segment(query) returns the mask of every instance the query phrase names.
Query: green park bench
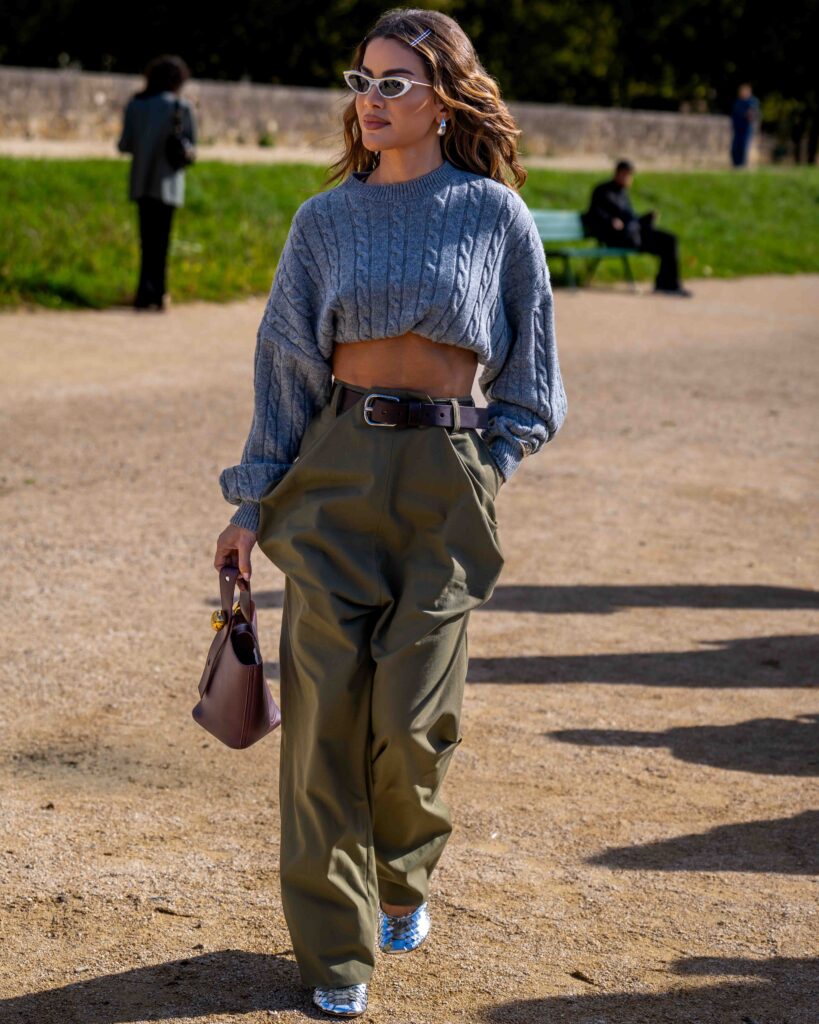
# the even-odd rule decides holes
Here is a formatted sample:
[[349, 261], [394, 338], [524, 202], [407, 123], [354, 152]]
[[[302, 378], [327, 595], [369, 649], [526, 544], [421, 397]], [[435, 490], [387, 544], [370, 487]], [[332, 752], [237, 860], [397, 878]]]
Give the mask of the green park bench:
[[577, 281], [571, 260], [582, 260], [591, 261], [584, 282], [589, 283], [601, 260], [607, 258], [620, 258], [623, 264], [624, 275], [630, 284], [632, 291], [636, 291], [636, 286], [628, 258], [637, 250], [596, 244], [592, 246], [563, 245], [559, 246], [554, 243], [569, 242], [579, 242], [590, 236], [586, 233], [580, 211], [533, 209], [531, 212], [543, 242], [546, 256], [562, 258], [564, 262], [567, 284], [573, 288], [577, 288]]

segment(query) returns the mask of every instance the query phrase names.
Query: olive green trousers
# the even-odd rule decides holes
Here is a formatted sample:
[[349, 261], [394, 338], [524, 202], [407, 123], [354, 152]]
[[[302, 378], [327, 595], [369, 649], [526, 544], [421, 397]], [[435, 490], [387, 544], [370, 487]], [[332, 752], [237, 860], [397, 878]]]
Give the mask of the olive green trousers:
[[462, 740], [460, 721], [468, 659], [467, 628], [470, 611], [489, 599], [505, 563], [493, 504], [504, 478], [475, 428], [369, 426], [362, 399], [342, 413], [337, 412], [342, 383], [363, 395], [376, 392], [431, 401], [443, 398], [407, 388], [362, 388], [334, 380], [330, 402], [309, 422], [292, 469], [262, 497], [258, 541], [260, 549], [286, 576], [280, 647], [280, 874], [283, 908], [304, 985], [341, 986], [369, 981], [374, 965], [378, 901], [415, 907], [427, 898], [430, 877], [453, 827], [440, 789], [452, 755]]

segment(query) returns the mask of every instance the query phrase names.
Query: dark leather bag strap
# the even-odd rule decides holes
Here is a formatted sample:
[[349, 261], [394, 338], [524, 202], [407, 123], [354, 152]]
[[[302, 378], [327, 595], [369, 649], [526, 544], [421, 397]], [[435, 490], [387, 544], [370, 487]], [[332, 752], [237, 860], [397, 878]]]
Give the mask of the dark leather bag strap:
[[219, 569], [220, 581], [221, 609], [226, 613], [227, 621], [224, 629], [228, 630], [232, 623], [235, 589], [238, 583], [240, 609], [247, 622], [251, 622], [253, 610], [250, 583], [239, 576], [239, 567], [227, 565]]
[[[219, 571], [221, 607], [226, 616], [225, 625], [216, 633], [209, 652], [205, 672], [200, 680], [199, 689], [200, 696], [204, 696], [208, 688], [220, 656], [232, 631], [253, 631], [253, 614], [255, 610], [252, 602], [250, 584], [239, 576], [239, 567], [227, 565]], [[233, 611], [235, 589], [238, 584], [240, 590], [239, 597], [240, 609], [246, 623], [236, 623]]]

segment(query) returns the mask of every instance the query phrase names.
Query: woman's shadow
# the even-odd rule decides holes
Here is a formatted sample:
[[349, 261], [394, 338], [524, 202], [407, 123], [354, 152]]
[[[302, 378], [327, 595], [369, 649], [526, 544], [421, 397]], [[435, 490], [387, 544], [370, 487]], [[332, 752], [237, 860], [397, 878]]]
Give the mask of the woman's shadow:
[[98, 977], [43, 991], [0, 1000], [0, 1019], [6, 1024], [41, 1024], [58, 1021], [62, 1024], [115, 1024], [119, 1022], [202, 1018], [225, 1014], [246, 1014], [254, 1011], [298, 1009], [304, 1016], [327, 1019], [310, 1001], [310, 990], [302, 986], [296, 964], [283, 953], [267, 954], [234, 949], [226, 949]]

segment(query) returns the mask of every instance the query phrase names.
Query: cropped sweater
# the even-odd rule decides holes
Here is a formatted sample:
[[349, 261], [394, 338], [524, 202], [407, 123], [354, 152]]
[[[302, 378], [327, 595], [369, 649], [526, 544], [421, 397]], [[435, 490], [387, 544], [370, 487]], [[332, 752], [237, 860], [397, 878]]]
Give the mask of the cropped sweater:
[[567, 402], [557, 354], [550, 274], [536, 224], [522, 196], [503, 183], [445, 161], [435, 170], [401, 183], [368, 184], [366, 172], [353, 172], [338, 186], [307, 198], [293, 217], [257, 333], [254, 360], [254, 412], [240, 463], [222, 470], [219, 481], [225, 500], [238, 507], [230, 522], [257, 532], [260, 499], [271, 491], [292, 466], [308, 423], [329, 400], [332, 383], [331, 357], [334, 345], [415, 332], [435, 342], [473, 350], [483, 368], [477, 382], [488, 405], [488, 426], [481, 432], [506, 482], [525, 456], [534, 454], [556, 434], [566, 416]]

